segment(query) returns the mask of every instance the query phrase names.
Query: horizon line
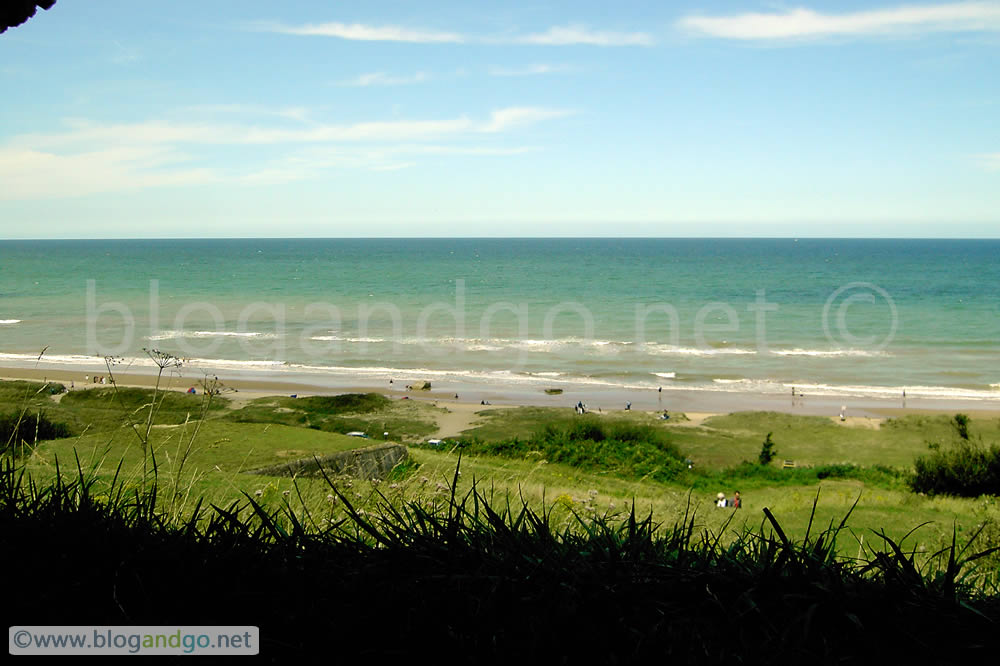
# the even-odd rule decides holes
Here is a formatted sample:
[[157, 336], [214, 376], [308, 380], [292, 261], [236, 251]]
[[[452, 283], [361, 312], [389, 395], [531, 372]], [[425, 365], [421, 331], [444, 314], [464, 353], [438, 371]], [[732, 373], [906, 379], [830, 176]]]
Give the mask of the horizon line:
[[262, 240], [266, 241], [279, 240], [751, 240], [952, 240], [1000, 240], [999, 236], [819, 236], [797, 235], [799, 236], [236, 236], [138, 237], [60, 237], [38, 238], [0, 238], [0, 242], [27, 241], [172, 241], [223, 240]]

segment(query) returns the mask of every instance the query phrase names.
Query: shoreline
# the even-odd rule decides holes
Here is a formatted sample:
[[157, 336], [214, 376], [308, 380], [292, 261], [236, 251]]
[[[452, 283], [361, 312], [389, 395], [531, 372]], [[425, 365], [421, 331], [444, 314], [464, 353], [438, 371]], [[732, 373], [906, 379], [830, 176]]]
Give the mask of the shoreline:
[[[441, 406], [463, 410], [518, 406], [571, 407], [582, 401], [592, 411], [621, 412], [629, 402], [633, 411], [691, 413], [701, 416], [746, 411], [767, 411], [838, 418], [843, 406], [848, 422], [853, 423], [855, 418], [880, 420], [911, 413], [933, 414], [963, 412], [973, 416], [1000, 416], [1000, 401], [914, 398], [891, 400], [872, 397], [848, 398], [841, 396], [806, 395], [797, 397], [744, 392], [671, 389], [667, 391], [622, 389], [582, 386], [554, 395], [546, 394], [542, 388], [530, 389], [514, 386], [483, 387], [453, 382], [435, 382], [431, 391], [405, 389], [409, 380], [401, 379], [377, 386], [366, 377], [347, 382], [314, 375], [295, 375], [287, 378], [270, 377], [230, 370], [211, 375], [236, 393], [226, 396], [238, 403], [269, 396], [302, 396], [376, 392], [395, 399], [407, 398], [437, 403]], [[0, 380], [55, 381], [75, 390], [108, 386], [91, 382], [93, 375], [106, 376], [108, 370], [40, 363], [31, 368], [0, 367]], [[156, 384], [155, 367], [133, 366], [114, 371], [117, 386], [151, 388]], [[205, 375], [170, 371], [163, 373], [160, 388], [184, 392], [193, 387], [200, 392]]]

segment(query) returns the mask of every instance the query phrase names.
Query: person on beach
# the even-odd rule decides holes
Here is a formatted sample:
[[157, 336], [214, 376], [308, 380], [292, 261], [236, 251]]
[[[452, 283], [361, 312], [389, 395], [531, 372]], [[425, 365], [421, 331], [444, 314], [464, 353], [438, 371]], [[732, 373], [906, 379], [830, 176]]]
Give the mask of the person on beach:
[[631, 402], [627, 402], [625, 408], [626, 411], [630, 411], [631, 407]]

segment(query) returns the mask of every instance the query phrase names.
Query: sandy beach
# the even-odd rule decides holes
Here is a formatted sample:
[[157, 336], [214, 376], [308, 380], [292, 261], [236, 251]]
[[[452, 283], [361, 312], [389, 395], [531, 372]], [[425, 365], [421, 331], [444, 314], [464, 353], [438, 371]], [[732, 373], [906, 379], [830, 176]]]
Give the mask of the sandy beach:
[[[316, 378], [299, 376], [285, 378], [249, 377], [234, 373], [219, 373], [218, 380], [231, 392], [226, 395], [237, 405], [264, 396], [300, 396], [376, 392], [397, 399], [405, 398], [426, 401], [449, 408], [449, 414], [439, 422], [438, 437], [454, 436], [474, 423], [485, 402], [491, 407], [533, 406], [570, 407], [582, 402], [594, 413], [611, 413], [623, 410], [629, 402], [632, 410], [658, 413], [664, 410], [686, 413], [685, 427], [696, 427], [712, 415], [742, 411], [775, 411], [795, 414], [828, 416], [835, 423], [848, 427], [878, 428], [885, 419], [911, 413], [966, 413], [974, 418], [1000, 415], [1000, 401], [949, 401], [908, 399], [906, 403], [868, 398], [845, 401], [843, 397], [805, 396], [788, 397], [723, 391], [644, 391], [602, 390], [587, 386], [550, 396], [542, 390], [532, 392], [517, 388], [484, 390], [480, 387], [434, 385], [433, 390], [407, 390], [408, 381], [401, 379], [379, 386], [359, 381], [351, 385], [322, 386]], [[109, 378], [107, 373], [67, 367], [0, 368], [0, 378], [7, 380], [53, 381], [61, 383], [71, 390], [83, 390], [103, 386], [93, 381], [94, 376]], [[193, 388], [200, 393], [206, 376], [183, 369], [165, 372], [160, 379], [161, 389], [184, 391]], [[152, 388], [158, 378], [147, 368], [115, 369], [117, 386]]]

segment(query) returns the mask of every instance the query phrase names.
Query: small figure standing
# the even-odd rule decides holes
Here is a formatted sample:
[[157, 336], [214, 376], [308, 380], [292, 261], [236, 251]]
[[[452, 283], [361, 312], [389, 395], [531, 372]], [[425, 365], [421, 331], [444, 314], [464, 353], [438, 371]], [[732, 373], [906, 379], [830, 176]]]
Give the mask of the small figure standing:
[[627, 402], [626, 405], [625, 409], [626, 411], [630, 411], [631, 407], [631, 402]]
[[739, 491], [735, 491], [733, 499], [731, 503], [731, 507], [735, 509], [741, 509], [741, 496]]

